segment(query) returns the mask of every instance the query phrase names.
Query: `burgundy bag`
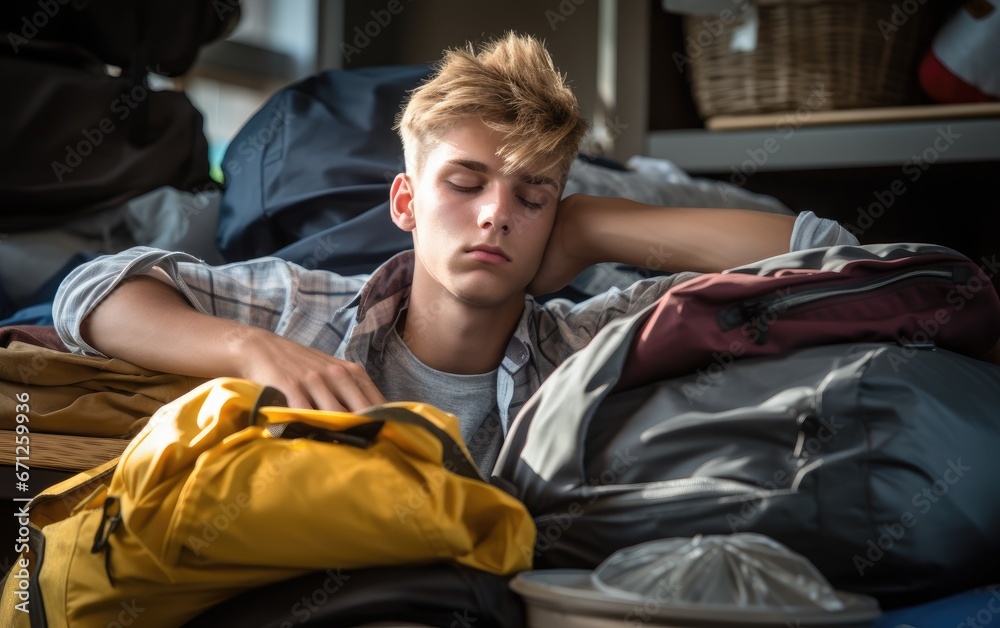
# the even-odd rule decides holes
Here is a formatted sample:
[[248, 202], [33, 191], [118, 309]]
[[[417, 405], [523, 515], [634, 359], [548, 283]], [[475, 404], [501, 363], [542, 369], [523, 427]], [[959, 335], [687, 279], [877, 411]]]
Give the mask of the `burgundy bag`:
[[617, 385], [618, 390], [703, 369], [706, 378], [738, 359], [773, 354], [806, 347], [849, 342], [897, 342], [903, 345], [932, 345], [979, 359], [996, 362], [1000, 325], [1000, 298], [988, 275], [976, 263], [956, 251], [936, 245], [903, 243], [822, 248], [788, 253], [721, 273], [707, 274], [674, 287], [662, 297], [634, 339], [630, 358]]

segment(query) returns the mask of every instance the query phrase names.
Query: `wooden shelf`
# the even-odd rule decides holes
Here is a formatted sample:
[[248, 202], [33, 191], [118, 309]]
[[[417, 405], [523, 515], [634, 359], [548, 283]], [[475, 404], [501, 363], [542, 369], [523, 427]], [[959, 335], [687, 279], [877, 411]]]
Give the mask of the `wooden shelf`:
[[878, 123], [891, 123], [913, 121], [1000, 117], [1000, 101], [987, 103], [939, 104], [805, 112], [798, 114], [785, 112], [745, 115], [722, 115], [711, 117], [705, 121], [706, 130], [723, 131], [746, 129], [779, 128], [793, 123], [805, 127], [832, 125]]
[[806, 124], [792, 114], [780, 119], [769, 118], [765, 127], [725, 131], [698, 129], [648, 132], [646, 139], [645, 154], [671, 161], [689, 173], [717, 173], [842, 168], [890, 166], [917, 167], [938, 163], [1000, 161], [1000, 117], [962, 118], [955, 117], [891, 122], [839, 124], [831, 122]]

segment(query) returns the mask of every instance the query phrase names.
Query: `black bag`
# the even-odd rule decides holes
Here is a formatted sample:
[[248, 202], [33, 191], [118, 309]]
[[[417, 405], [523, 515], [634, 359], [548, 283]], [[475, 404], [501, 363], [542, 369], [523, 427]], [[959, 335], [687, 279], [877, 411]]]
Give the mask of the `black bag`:
[[229, 34], [235, 27], [241, 15], [240, 0], [146, 0], [140, 3], [133, 0], [5, 0], [0, 6], [0, 32], [4, 33], [4, 42], [15, 55], [30, 50], [33, 42], [65, 43], [87, 50], [102, 62], [127, 70], [137, 62], [141, 71], [147, 64], [156, 68], [158, 74], [169, 76], [184, 75], [194, 64], [201, 46]]
[[451, 563], [422, 565], [391, 566], [366, 569], [319, 571], [246, 592], [212, 608], [186, 624], [184, 628], [214, 628], [220, 626], [253, 626], [259, 628], [282, 628], [288, 626], [307, 626], [329, 628], [364, 625], [374, 622], [406, 621], [432, 626], [473, 626], [477, 628], [517, 628], [524, 625], [524, 607], [521, 599], [507, 587], [508, 578]]
[[[146, 81], [149, 73], [171, 76], [183, 74], [193, 63], [201, 45], [232, 30], [240, 14], [238, 0], [175, 0], [72, 2], [49, 0], [18, 0], [0, 3], [0, 71], [4, 84], [4, 96], [0, 101], [0, 152], [10, 157], [0, 171], [0, 196], [3, 200], [0, 231], [36, 229], [57, 226], [72, 217], [115, 206], [164, 185], [195, 192], [211, 186], [202, 116], [183, 93], [151, 90]], [[105, 70], [105, 64], [121, 67], [121, 76], [110, 76]]]
[[997, 580], [1000, 575], [1000, 500], [996, 499], [995, 479], [1000, 473], [1000, 366], [926, 346], [862, 343], [807, 348], [780, 355], [732, 361], [714, 370], [660, 381], [611, 394], [645, 313], [614, 321], [551, 376], [516, 417], [495, 468], [494, 480], [524, 501], [537, 523], [536, 567], [592, 568], [617, 549], [657, 538], [752, 531], [770, 536], [809, 558], [836, 587], [874, 596], [886, 607], [911, 604]]

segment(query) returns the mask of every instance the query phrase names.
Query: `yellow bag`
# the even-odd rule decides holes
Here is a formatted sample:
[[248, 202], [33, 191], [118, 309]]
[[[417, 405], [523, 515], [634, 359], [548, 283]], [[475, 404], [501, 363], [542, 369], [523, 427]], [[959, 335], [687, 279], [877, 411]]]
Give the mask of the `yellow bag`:
[[389, 403], [358, 414], [283, 408], [278, 392], [244, 380], [225, 378], [211, 381], [159, 409], [117, 462], [74, 476], [33, 499], [29, 506], [31, 550], [23, 553], [4, 582], [0, 626], [28, 626], [28, 614], [43, 613], [50, 627], [119, 625], [176, 626], [244, 590], [316, 570], [451, 561], [502, 575], [529, 568], [536, 535], [532, 519], [520, 501], [482, 480], [462, 442], [455, 417], [422, 403]]

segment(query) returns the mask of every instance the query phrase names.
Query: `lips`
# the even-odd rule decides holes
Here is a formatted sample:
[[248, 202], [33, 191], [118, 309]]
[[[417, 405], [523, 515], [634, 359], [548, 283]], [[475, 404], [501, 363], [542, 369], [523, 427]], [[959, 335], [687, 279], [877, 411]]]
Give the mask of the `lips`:
[[501, 248], [487, 245], [477, 245], [467, 252], [479, 261], [495, 264], [501, 264], [510, 262], [510, 258]]

